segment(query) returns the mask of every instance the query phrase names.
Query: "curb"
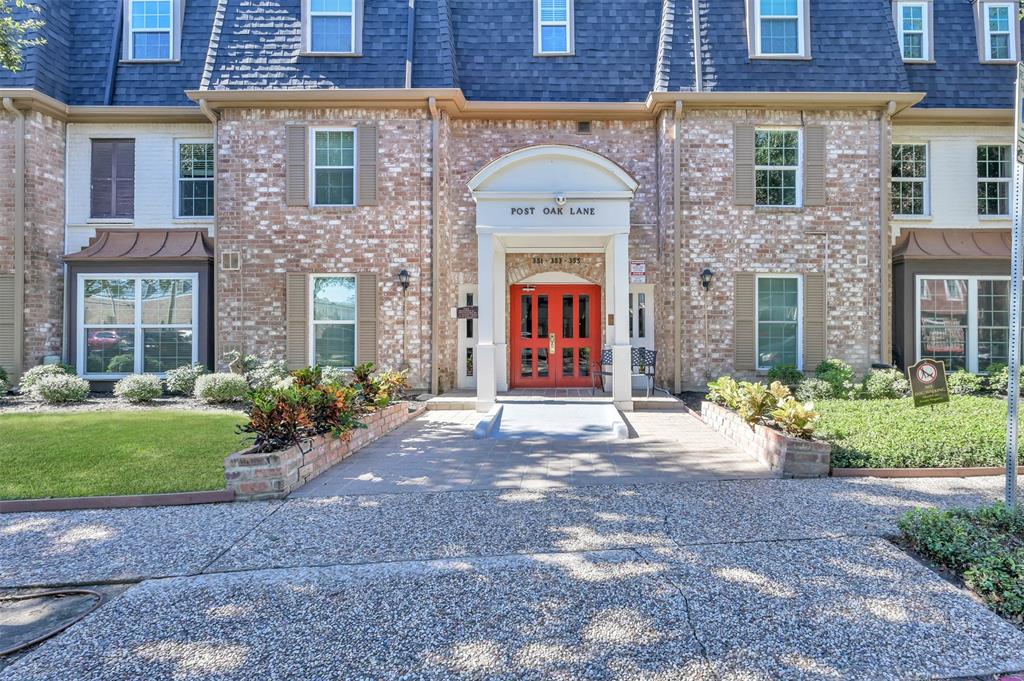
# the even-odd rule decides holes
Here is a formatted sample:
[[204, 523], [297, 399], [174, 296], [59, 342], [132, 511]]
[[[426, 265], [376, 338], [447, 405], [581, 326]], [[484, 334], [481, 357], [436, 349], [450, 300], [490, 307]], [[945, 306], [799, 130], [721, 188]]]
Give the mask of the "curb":
[[971, 467], [969, 468], [833, 468], [829, 472], [832, 477], [866, 477], [889, 478], [943, 478], [966, 477], [1000, 476], [1005, 475], [1006, 467]]
[[227, 489], [192, 492], [137, 495], [82, 497], [34, 499], [0, 501], [0, 514], [51, 511], [108, 509], [187, 505], [229, 502], [234, 500], [234, 492]]
[[495, 432], [499, 429], [503, 410], [503, 404], [497, 404], [474, 426], [474, 439], [484, 439], [493, 437]]

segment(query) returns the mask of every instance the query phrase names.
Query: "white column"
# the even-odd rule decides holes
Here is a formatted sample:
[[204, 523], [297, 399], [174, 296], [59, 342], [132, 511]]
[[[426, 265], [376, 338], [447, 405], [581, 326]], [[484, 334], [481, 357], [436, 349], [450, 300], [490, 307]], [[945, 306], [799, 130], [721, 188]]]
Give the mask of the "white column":
[[478, 267], [479, 305], [479, 335], [476, 354], [477, 392], [477, 410], [485, 412], [492, 408], [496, 399], [495, 353], [494, 336], [495, 325], [494, 292], [494, 236], [488, 233], [478, 235]]
[[616, 408], [625, 411], [633, 411], [631, 376], [631, 350], [628, 326], [629, 257], [628, 234], [617, 234], [612, 238], [611, 249], [612, 270], [613, 272], [612, 303], [609, 307], [614, 315], [615, 324], [610, 331], [613, 351], [612, 384], [613, 400]]
[[508, 367], [508, 349], [506, 328], [508, 316], [506, 305], [507, 282], [505, 249], [499, 238], [494, 238], [493, 276], [494, 288], [493, 294], [494, 334], [493, 339], [495, 350], [495, 383], [497, 392], [503, 392], [509, 390]]

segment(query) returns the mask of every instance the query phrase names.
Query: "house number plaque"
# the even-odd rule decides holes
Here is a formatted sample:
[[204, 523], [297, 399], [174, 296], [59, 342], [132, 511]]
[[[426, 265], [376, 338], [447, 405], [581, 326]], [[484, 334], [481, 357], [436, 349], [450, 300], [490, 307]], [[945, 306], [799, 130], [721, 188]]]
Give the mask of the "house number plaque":
[[537, 256], [532, 258], [532, 264], [541, 265], [545, 264], [550, 265], [561, 265], [565, 264], [572, 265], [582, 264], [582, 258], [577, 256], [567, 257], [555, 256], [557, 257], [545, 257]]

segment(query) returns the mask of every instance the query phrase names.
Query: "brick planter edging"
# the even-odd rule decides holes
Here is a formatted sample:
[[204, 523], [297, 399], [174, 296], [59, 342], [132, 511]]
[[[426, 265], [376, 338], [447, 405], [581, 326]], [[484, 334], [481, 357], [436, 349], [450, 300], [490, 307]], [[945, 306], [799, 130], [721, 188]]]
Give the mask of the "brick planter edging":
[[767, 466], [770, 470], [788, 478], [810, 478], [825, 477], [829, 476], [831, 457], [831, 445], [823, 441], [798, 439], [759, 424], [752, 428], [734, 412], [717, 404], [705, 401], [701, 404], [701, 418], [706, 424]]
[[422, 414], [426, 408], [424, 404], [400, 402], [364, 416], [361, 420], [367, 427], [349, 431], [338, 438], [329, 435], [317, 436], [303, 446], [270, 453], [254, 453], [249, 450], [233, 453], [225, 459], [225, 476], [228, 488], [234, 492], [236, 500], [245, 501], [282, 498], [360, 449]]

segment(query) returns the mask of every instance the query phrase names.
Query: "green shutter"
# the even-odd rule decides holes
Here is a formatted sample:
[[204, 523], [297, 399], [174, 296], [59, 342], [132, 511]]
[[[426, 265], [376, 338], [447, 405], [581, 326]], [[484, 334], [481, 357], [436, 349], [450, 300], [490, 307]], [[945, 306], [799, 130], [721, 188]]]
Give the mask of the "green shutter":
[[755, 316], [756, 312], [756, 275], [749, 273], [735, 274], [734, 289], [734, 359], [735, 369], [739, 371], [756, 371], [756, 344], [755, 340], [756, 326]]
[[377, 275], [373, 273], [357, 274], [357, 315], [356, 320], [357, 330], [356, 364], [368, 362], [378, 363], [377, 349], [378, 345], [377, 335], [378, 293]]
[[803, 337], [803, 362], [805, 370], [814, 370], [826, 357], [826, 282], [824, 273], [811, 273], [804, 276]]
[[735, 205], [753, 206], [755, 202], [755, 131], [754, 126], [737, 124], [734, 129], [734, 173]]
[[309, 364], [309, 330], [308, 309], [309, 281], [307, 273], [288, 273], [286, 285], [286, 365], [290, 370], [302, 368]]

